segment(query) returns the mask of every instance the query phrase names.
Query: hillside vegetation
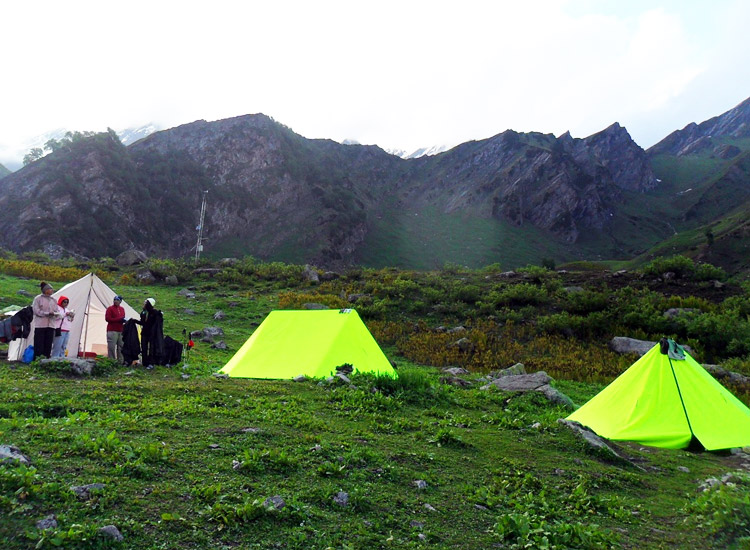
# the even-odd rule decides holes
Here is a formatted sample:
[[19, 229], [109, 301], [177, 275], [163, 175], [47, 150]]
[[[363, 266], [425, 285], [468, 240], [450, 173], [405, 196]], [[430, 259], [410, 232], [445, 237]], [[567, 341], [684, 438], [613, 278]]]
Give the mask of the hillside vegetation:
[[[65, 284], [93, 269], [134, 307], [151, 295], [165, 314], [165, 334], [175, 337], [210, 326], [222, 328], [227, 351], [200, 340], [182, 364], [150, 370], [121, 368], [100, 359], [92, 377], [72, 379], [61, 366], [6, 364], [0, 367], [0, 445], [14, 445], [31, 459], [31, 466], [0, 464], [0, 538], [6, 548], [405, 548], [746, 548], [750, 535], [748, 455], [663, 450], [626, 443], [616, 446], [625, 460], [614, 460], [588, 448], [556, 420], [569, 412], [538, 395], [481, 390], [490, 372], [522, 362], [529, 372], [543, 370], [555, 378], [555, 387], [581, 405], [635, 360], [609, 351], [607, 344], [614, 335], [653, 339], [668, 335], [691, 346], [698, 361], [718, 363], [734, 372], [750, 376], [750, 285], [726, 278], [724, 271], [680, 256], [654, 261], [637, 271], [608, 271], [598, 264], [580, 263], [557, 270], [534, 266], [507, 273], [493, 265], [478, 271], [451, 265], [430, 272], [353, 268], [335, 273], [318, 271], [321, 282], [310, 282], [309, 267], [245, 259], [214, 264], [152, 259], [138, 269], [123, 269], [107, 258], [86, 264], [7, 254], [0, 261], [0, 306], [26, 305], [18, 290], [36, 293], [39, 279]], [[302, 382], [224, 379], [213, 376], [273, 308], [304, 308], [309, 303], [356, 308], [399, 371], [397, 380], [355, 374], [351, 385], [313, 380]], [[99, 531], [113, 524], [125, 539], [120, 543]], [[38, 521], [54, 513], [57, 525], [46, 530], [35, 527]], [[730, 388], [747, 404], [750, 389], [738, 383]], [[461, 384], [442, 367], [466, 367]], [[158, 282], [139, 284], [138, 274], [147, 268]], [[70, 487], [102, 484], [79, 494]]]

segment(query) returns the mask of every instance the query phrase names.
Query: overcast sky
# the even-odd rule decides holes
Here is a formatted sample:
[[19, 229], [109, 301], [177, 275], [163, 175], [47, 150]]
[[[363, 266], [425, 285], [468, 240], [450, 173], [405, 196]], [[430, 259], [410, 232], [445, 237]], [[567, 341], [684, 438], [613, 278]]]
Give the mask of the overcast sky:
[[2, 91], [0, 103], [0, 162], [5, 162], [33, 137], [58, 128], [97, 131], [128, 128], [152, 122], [166, 128], [200, 119], [211, 120], [262, 112], [308, 138], [348, 139], [411, 151], [419, 147], [487, 138], [508, 129], [587, 137], [618, 121], [644, 149], [676, 130], [723, 113], [750, 96], [749, 2], [745, 0], [527, 0], [271, 1], [185, 0], [111, 1], [7, 0], [2, 2]]

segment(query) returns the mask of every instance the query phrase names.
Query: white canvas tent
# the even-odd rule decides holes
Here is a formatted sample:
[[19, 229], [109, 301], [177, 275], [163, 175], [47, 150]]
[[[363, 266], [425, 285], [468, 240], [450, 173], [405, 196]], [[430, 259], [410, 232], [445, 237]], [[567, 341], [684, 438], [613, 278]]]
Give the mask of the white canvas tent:
[[[87, 353], [94, 353], [98, 355], [107, 355], [107, 349], [105, 311], [112, 304], [116, 293], [111, 289], [95, 274], [91, 273], [84, 277], [66, 285], [52, 295], [57, 300], [61, 296], [66, 296], [69, 300], [69, 309], [75, 311], [75, 316], [72, 324], [67, 348], [69, 357], [73, 357]], [[34, 322], [28, 339], [18, 339], [10, 342], [8, 352], [8, 360], [21, 360], [24, 351], [29, 344], [33, 344]], [[139, 314], [123, 300], [121, 306], [125, 309], [127, 318], [139, 318]]]

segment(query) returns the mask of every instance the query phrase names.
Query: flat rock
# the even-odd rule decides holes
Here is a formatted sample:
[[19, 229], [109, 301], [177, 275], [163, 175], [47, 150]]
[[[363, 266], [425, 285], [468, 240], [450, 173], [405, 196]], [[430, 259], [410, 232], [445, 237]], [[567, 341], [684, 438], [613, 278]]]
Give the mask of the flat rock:
[[648, 352], [657, 342], [646, 341], [625, 337], [615, 337], [608, 343], [611, 350], [621, 354], [630, 353], [641, 356]]
[[143, 252], [135, 249], [123, 252], [116, 257], [115, 260], [118, 265], [123, 267], [141, 264], [147, 261], [148, 259], [147, 255]]
[[553, 380], [543, 370], [532, 374], [504, 376], [494, 380], [480, 389], [486, 390], [493, 386], [504, 391], [533, 391], [537, 390], [543, 386], [547, 385]]
[[90, 376], [96, 363], [92, 360], [80, 358], [45, 358], [40, 361], [40, 365], [43, 366], [50, 363], [59, 363], [63, 362], [68, 364], [70, 369], [70, 373], [76, 376]]
[[71, 486], [70, 490], [74, 492], [78, 498], [84, 500], [88, 500], [91, 496], [91, 490], [100, 490], [105, 488], [105, 485], [101, 483], [95, 483], [79, 486]]
[[10, 464], [17, 463], [30, 466], [31, 462], [28, 457], [21, 453], [20, 449], [12, 445], [0, 445], [0, 464]]
[[97, 532], [104, 536], [112, 539], [117, 542], [120, 542], [124, 540], [123, 536], [117, 528], [113, 525], [108, 525], [99, 529]]

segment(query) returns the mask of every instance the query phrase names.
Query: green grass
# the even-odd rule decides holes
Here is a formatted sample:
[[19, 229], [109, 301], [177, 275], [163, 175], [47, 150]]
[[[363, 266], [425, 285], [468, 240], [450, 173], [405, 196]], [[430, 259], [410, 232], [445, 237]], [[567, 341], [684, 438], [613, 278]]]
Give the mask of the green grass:
[[417, 209], [402, 209], [385, 214], [377, 220], [358, 253], [363, 258], [367, 258], [368, 265], [379, 267], [398, 265], [408, 269], [437, 269], [443, 267], [445, 257], [450, 257], [454, 263], [473, 268], [478, 268], [495, 263], [501, 259], [507, 269], [532, 263], [539, 264], [544, 257], [560, 257], [571, 252], [566, 246], [556, 243], [541, 231], [528, 224], [521, 229], [501, 220], [457, 213], [445, 213], [434, 207], [425, 207]]
[[[606, 384], [585, 370], [592, 363], [609, 365], [608, 378], [625, 367], [626, 358], [614, 358], [603, 340], [587, 341], [533, 333], [539, 316], [572, 305], [583, 311], [611, 306], [593, 290], [575, 302], [562, 290], [563, 276], [540, 268], [524, 270], [518, 283], [536, 289], [542, 304], [494, 307], [484, 320], [477, 318], [494, 296], [499, 301], [514, 288], [494, 270], [474, 271], [456, 268], [427, 274], [381, 270], [351, 270], [340, 279], [314, 288], [302, 281], [291, 283], [292, 268], [264, 266], [263, 277], [248, 275], [244, 283], [200, 276], [177, 287], [122, 285], [119, 271], [108, 275], [112, 287], [134, 306], [153, 296], [165, 314], [165, 334], [175, 335], [207, 326], [222, 326], [230, 351], [220, 351], [199, 340], [186, 365], [151, 370], [104, 369], [96, 376], [79, 380], [35, 365], [0, 365], [0, 443], [18, 446], [32, 461], [32, 467], [0, 466], [0, 540], [6, 549], [47, 548], [388, 548], [740, 548], [745, 521], [742, 497], [731, 493], [696, 499], [698, 486], [709, 477], [720, 477], [738, 466], [733, 456], [654, 449], [626, 443], [618, 447], [640, 467], [611, 462], [588, 450], [556, 420], [568, 414], [539, 396], [480, 390], [483, 367], [464, 377], [474, 383], [465, 389], [444, 384], [440, 369], [408, 360], [399, 350], [427, 351], [437, 344], [435, 360], [445, 359], [445, 345], [427, 327], [460, 322], [452, 316], [463, 310], [470, 317], [462, 321], [478, 348], [493, 356], [492, 370], [522, 359], [530, 369], [559, 369], [557, 387], [580, 405]], [[319, 292], [323, 297], [365, 291], [373, 301], [361, 311], [385, 315], [374, 332], [403, 331], [383, 349], [398, 365], [398, 379], [355, 375], [353, 385], [263, 380], [220, 379], [213, 376], [284, 294]], [[0, 304], [26, 305], [16, 291], [22, 288], [35, 295], [38, 281], [0, 275]], [[405, 314], [416, 300], [433, 300], [449, 313]], [[103, 483], [89, 501], [76, 498], [70, 486]], [[98, 528], [114, 524], [126, 538], [120, 545], [99, 536]], [[59, 527], [45, 533], [35, 528], [36, 521], [55, 513]], [[647, 308], [654, 295], [634, 290], [636, 310]], [[501, 336], [494, 333], [498, 314], [515, 319]], [[731, 534], [722, 527], [737, 508], [741, 513]], [[263, 503], [277, 495], [287, 504], [281, 509]], [[177, 295], [187, 285], [197, 294], [193, 300]], [[591, 283], [599, 285], [597, 272], [581, 272]], [[228, 316], [219, 322], [212, 318], [218, 309]], [[694, 528], [698, 514], [708, 529]], [[342, 491], [348, 495], [348, 505], [339, 505]]]
[[[439, 386], [434, 370], [405, 363], [401, 373], [415, 381], [390, 394], [373, 394], [369, 388], [378, 381], [354, 378], [355, 387], [282, 381], [220, 380], [205, 376], [182, 381], [179, 370], [158, 369], [126, 376], [122, 371], [103, 378], [83, 380], [62, 379], [28, 366], [0, 370], [0, 390], [5, 397], [0, 412], [0, 440], [19, 446], [32, 460], [34, 471], [0, 466], [0, 538], [8, 548], [52, 547], [55, 534], [72, 532], [62, 545], [71, 548], [117, 547], [94, 535], [99, 527], [113, 523], [124, 534], [126, 548], [274, 548], [339, 548], [386, 547], [487, 548], [504, 543], [513, 548], [542, 542], [523, 525], [537, 525], [557, 547], [602, 548], [716, 547], [711, 536], [683, 528], [698, 480], [724, 473], [730, 467], [722, 456], [626, 447], [628, 452], [656, 473], [646, 474], [626, 465], [607, 463], [590, 454], [556, 419], [567, 414], [535, 396]], [[86, 502], [75, 498], [68, 487], [100, 482], [106, 486]], [[46, 536], [34, 528], [34, 522], [51, 513], [57, 514], [59, 529]], [[267, 509], [262, 502], [278, 494], [287, 504], [282, 510]], [[350, 502], [344, 508], [333, 501], [338, 492], [347, 492]], [[439, 391], [424, 402], [425, 381]], [[585, 388], [567, 387], [576, 398], [586, 398]], [[687, 465], [689, 475], [676, 469]]]

